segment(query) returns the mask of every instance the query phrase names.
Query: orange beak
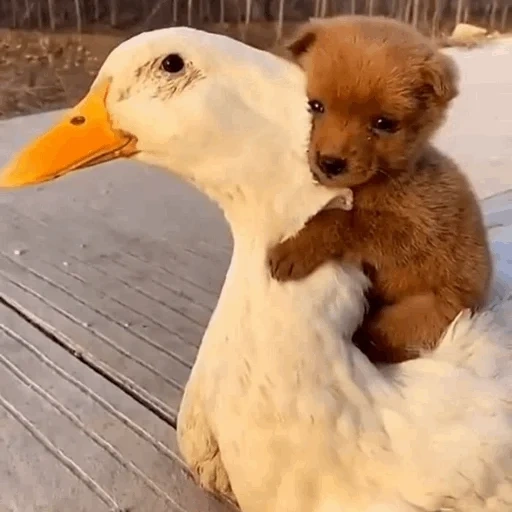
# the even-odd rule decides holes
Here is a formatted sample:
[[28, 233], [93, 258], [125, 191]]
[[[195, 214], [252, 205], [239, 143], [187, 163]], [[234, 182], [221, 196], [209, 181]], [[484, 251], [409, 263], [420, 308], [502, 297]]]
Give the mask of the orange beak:
[[73, 108], [54, 126], [50, 130], [27, 145], [0, 172], [0, 187], [18, 187], [50, 181], [73, 171], [123, 157], [128, 157], [137, 153], [135, 137], [112, 128], [105, 102], [110, 82], [106, 81], [94, 87], [80, 103]]

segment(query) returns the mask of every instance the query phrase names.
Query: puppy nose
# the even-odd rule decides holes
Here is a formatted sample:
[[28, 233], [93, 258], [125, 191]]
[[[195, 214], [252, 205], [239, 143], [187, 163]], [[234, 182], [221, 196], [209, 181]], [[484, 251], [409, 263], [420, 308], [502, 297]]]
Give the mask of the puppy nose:
[[347, 167], [347, 161], [348, 160], [332, 156], [326, 155], [317, 154], [317, 163], [320, 169], [328, 176], [336, 176], [346, 171]]

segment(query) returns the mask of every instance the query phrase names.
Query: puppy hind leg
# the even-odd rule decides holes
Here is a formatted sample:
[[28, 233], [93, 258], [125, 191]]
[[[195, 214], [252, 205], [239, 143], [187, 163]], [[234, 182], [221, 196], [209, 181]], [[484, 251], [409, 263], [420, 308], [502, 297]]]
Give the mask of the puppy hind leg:
[[455, 309], [433, 293], [410, 296], [397, 303], [383, 307], [365, 319], [360, 330], [356, 335], [354, 341], [373, 362], [379, 362], [394, 363], [416, 358], [424, 351], [432, 350], [438, 343], [442, 334], [457, 313]]

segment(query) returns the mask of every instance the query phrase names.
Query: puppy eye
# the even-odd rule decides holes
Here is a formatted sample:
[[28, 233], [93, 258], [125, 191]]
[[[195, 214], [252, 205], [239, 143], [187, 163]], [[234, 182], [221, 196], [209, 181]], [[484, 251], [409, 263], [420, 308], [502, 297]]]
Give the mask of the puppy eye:
[[308, 103], [309, 108], [311, 112], [318, 113], [324, 113], [325, 109], [323, 103], [318, 100], [310, 100]]
[[372, 129], [375, 131], [391, 133], [395, 133], [398, 129], [399, 125], [398, 121], [395, 120], [388, 117], [380, 116], [382, 117], [375, 118], [372, 122]]
[[161, 69], [166, 72], [175, 74], [184, 69], [185, 63], [183, 59], [179, 54], [174, 53], [166, 56], [163, 60], [161, 64]]

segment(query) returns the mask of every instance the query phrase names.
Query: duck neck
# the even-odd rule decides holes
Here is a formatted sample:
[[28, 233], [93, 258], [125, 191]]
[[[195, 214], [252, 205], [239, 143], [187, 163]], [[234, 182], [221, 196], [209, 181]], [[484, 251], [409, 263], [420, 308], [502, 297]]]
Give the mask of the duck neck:
[[[238, 245], [252, 245], [254, 249], [266, 250], [271, 246], [294, 235], [305, 225], [307, 221], [321, 210], [335, 197], [340, 194], [339, 190], [322, 186], [314, 181], [307, 159], [306, 146], [303, 141], [306, 136], [289, 127], [285, 139], [272, 138], [263, 144], [259, 141], [252, 152], [255, 156], [245, 167], [244, 174], [250, 178], [243, 186], [228, 186], [208, 191], [209, 195], [217, 202], [223, 211]], [[296, 141], [287, 153], [282, 152], [284, 144], [290, 145], [290, 141]], [[258, 153], [260, 147], [265, 147], [264, 155]]]
[[245, 375], [247, 360], [251, 365], [251, 386], [258, 387], [272, 381], [272, 392], [276, 399], [273, 409], [284, 417], [291, 417], [298, 408], [319, 421], [329, 418], [331, 393], [339, 407], [347, 411], [343, 434], [349, 442], [358, 428], [380, 436], [384, 429], [376, 402], [384, 403], [392, 392], [380, 373], [352, 343], [352, 335], [364, 316], [367, 280], [359, 271], [334, 264], [326, 264], [306, 279], [297, 282], [279, 283], [270, 277], [266, 263], [266, 254], [259, 243], [252, 243], [248, 234], [235, 228], [233, 256], [219, 302], [204, 342], [216, 353], [230, 353], [233, 362], [232, 371]]

